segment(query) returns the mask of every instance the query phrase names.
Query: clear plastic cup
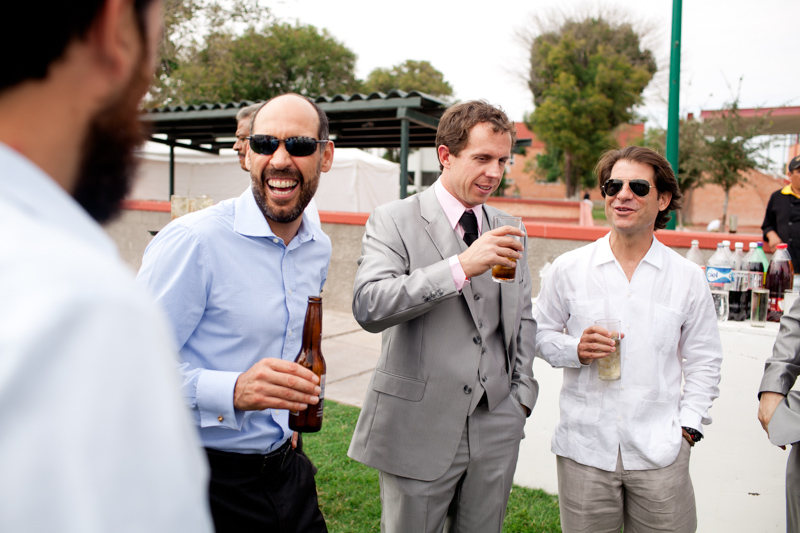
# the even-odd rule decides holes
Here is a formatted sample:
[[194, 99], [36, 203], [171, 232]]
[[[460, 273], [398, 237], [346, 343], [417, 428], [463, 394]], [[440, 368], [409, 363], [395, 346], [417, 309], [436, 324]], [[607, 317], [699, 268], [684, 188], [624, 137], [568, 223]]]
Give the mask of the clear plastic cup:
[[765, 327], [769, 308], [769, 290], [761, 288], [753, 288], [751, 295], [751, 326], [756, 327]]
[[[492, 268], [492, 281], [499, 283], [514, 283], [516, 275], [516, 259], [510, 259], [515, 264], [510, 267], [503, 265], [494, 265]], [[525, 228], [521, 217], [511, 216], [502, 216], [498, 215], [493, 218], [495, 228], [503, 226], [511, 226], [525, 232]], [[517, 240], [524, 245], [524, 238], [511, 235]]]
[[615, 350], [605, 357], [596, 360], [598, 367], [598, 376], [600, 380], [607, 381], [619, 380], [621, 376], [621, 341], [620, 337], [621, 321], [616, 319], [603, 319], [595, 321], [595, 325], [607, 329], [611, 334], [612, 338], [615, 342]]

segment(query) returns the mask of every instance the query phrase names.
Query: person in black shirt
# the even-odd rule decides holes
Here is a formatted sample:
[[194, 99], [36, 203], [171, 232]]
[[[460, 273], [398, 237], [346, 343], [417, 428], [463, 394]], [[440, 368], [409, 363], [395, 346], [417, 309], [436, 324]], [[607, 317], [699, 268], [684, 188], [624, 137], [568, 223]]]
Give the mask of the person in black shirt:
[[800, 266], [800, 156], [796, 156], [789, 162], [787, 174], [790, 180], [790, 184], [772, 194], [769, 200], [764, 220], [761, 226], [764, 238], [769, 244], [770, 248], [774, 250], [778, 244], [787, 242], [793, 266], [797, 273]]

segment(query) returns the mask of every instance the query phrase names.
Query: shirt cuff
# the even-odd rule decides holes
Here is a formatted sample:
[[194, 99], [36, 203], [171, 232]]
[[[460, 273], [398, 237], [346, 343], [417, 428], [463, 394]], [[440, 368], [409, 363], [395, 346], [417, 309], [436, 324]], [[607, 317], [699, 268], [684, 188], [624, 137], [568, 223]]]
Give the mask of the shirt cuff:
[[224, 427], [240, 431], [243, 418], [243, 413], [235, 410], [233, 404], [233, 397], [236, 381], [242, 373], [206, 370], [199, 375], [196, 390], [196, 399], [198, 410], [200, 414], [200, 427]]
[[453, 255], [455, 256], [450, 257], [449, 262], [451, 272], [456, 289], [459, 293], [462, 291], [463, 287], [470, 283], [470, 281], [466, 276], [465, 272], [464, 272], [457, 255]]
[[577, 348], [579, 340], [567, 335], [564, 335], [547, 342], [548, 346], [543, 345], [540, 349], [543, 358], [554, 368], [579, 368], [583, 366], [578, 357], [577, 352]]
[[683, 409], [680, 414], [680, 425], [683, 427], [689, 427], [698, 431], [703, 434], [702, 418], [700, 415], [689, 409]]

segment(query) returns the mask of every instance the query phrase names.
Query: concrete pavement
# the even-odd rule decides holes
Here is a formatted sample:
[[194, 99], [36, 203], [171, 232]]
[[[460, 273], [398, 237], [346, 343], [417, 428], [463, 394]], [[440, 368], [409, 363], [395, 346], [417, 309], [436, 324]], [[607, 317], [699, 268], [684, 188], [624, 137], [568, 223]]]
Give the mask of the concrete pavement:
[[[725, 323], [720, 326], [724, 354], [720, 395], [710, 412], [715, 422], [706, 429], [706, 438], [693, 449], [690, 469], [694, 485], [698, 511], [698, 531], [734, 533], [771, 532], [785, 531], [784, 492], [784, 471], [788, 452], [771, 445], [755, 419], [758, 403], [756, 395], [766, 358], [770, 355], [778, 324], [769, 324], [763, 329], [752, 328], [746, 323]], [[360, 408], [373, 371], [380, 355], [381, 335], [364, 332], [349, 313], [325, 310], [323, 314], [323, 352], [327, 363], [326, 398]], [[533, 371], [540, 385], [540, 394], [534, 410], [526, 425], [514, 481], [517, 485], [557, 492], [555, 457], [550, 451], [550, 441], [558, 416], [558, 398], [563, 372], [536, 358]]]

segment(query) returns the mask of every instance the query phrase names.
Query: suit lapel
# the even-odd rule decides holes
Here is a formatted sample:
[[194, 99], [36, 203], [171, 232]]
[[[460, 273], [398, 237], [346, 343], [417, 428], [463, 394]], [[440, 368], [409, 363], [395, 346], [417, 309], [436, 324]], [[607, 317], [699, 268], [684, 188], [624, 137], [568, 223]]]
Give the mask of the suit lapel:
[[459, 247], [459, 238], [451, 226], [435, 194], [434, 187], [430, 187], [420, 194], [420, 210], [422, 218], [426, 220], [428, 224], [425, 229], [434, 245], [438, 251], [442, 259], [460, 254], [462, 250]]
[[[466, 250], [466, 245], [451, 226], [435, 194], [434, 187], [430, 187], [420, 194], [420, 207], [421, 215], [428, 223], [425, 229], [434, 245], [443, 259], [458, 255]], [[474, 322], [478, 322], [473, 300], [474, 295], [471, 284], [466, 284], [461, 292], [464, 298]]]

